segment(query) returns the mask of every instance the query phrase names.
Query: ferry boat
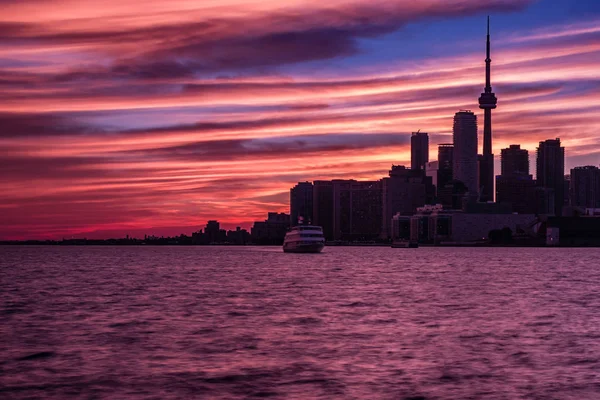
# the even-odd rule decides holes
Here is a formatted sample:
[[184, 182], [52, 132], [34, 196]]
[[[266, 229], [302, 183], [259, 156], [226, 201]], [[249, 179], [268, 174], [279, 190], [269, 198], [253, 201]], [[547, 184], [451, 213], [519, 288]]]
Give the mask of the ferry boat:
[[299, 225], [294, 227], [288, 232], [287, 232], [284, 240], [283, 249], [284, 252], [295, 253], [320, 253], [324, 247], [325, 241], [322, 228], [323, 227], [311, 225]]

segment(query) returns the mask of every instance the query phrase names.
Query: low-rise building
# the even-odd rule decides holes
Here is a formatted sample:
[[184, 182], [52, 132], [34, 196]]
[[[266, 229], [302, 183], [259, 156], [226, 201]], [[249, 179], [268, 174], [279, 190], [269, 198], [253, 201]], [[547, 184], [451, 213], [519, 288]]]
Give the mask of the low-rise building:
[[600, 246], [600, 217], [590, 216], [577, 216], [573, 217], [548, 217], [546, 224], [546, 244], [553, 246]]
[[529, 228], [536, 219], [536, 215], [530, 214], [498, 213], [483, 212], [479, 213], [468, 213], [461, 210], [444, 210], [440, 204], [436, 206], [420, 208], [416, 214], [411, 217], [410, 228], [410, 239], [419, 241], [420, 243], [443, 244], [465, 244], [485, 241], [489, 241], [491, 232], [508, 228], [512, 234], [521, 233]]
[[255, 222], [251, 230], [251, 236], [252, 240], [255, 244], [268, 245], [281, 245], [290, 226], [290, 214], [270, 212], [269, 211], [267, 220]]

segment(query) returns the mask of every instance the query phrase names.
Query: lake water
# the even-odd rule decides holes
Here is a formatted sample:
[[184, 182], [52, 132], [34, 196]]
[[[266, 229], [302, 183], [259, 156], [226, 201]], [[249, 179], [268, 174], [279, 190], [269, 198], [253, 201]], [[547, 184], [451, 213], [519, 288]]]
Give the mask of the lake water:
[[169, 398], [424, 399], [600, 399], [600, 249], [446, 248], [397, 249], [374, 247], [327, 247], [322, 254], [285, 254], [275, 247], [7, 247], [0, 247], [0, 398], [146, 398], [165, 399]]

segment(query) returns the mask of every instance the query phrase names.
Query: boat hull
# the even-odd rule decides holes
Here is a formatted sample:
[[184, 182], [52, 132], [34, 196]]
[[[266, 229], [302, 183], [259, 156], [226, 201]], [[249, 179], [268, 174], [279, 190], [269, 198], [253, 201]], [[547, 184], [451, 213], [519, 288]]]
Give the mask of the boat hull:
[[324, 247], [324, 243], [297, 244], [292, 243], [288, 243], [283, 247], [283, 251], [287, 253], [320, 253]]

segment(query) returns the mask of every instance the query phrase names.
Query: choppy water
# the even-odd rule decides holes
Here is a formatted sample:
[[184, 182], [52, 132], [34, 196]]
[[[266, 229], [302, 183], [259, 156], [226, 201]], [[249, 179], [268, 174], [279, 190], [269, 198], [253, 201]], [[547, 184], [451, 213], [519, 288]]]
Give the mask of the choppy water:
[[366, 247], [327, 248], [323, 254], [283, 254], [279, 248], [217, 247], [0, 247], [0, 398], [222, 398], [467, 399], [600, 399], [600, 249], [493, 249], [435, 248], [401, 249]]

